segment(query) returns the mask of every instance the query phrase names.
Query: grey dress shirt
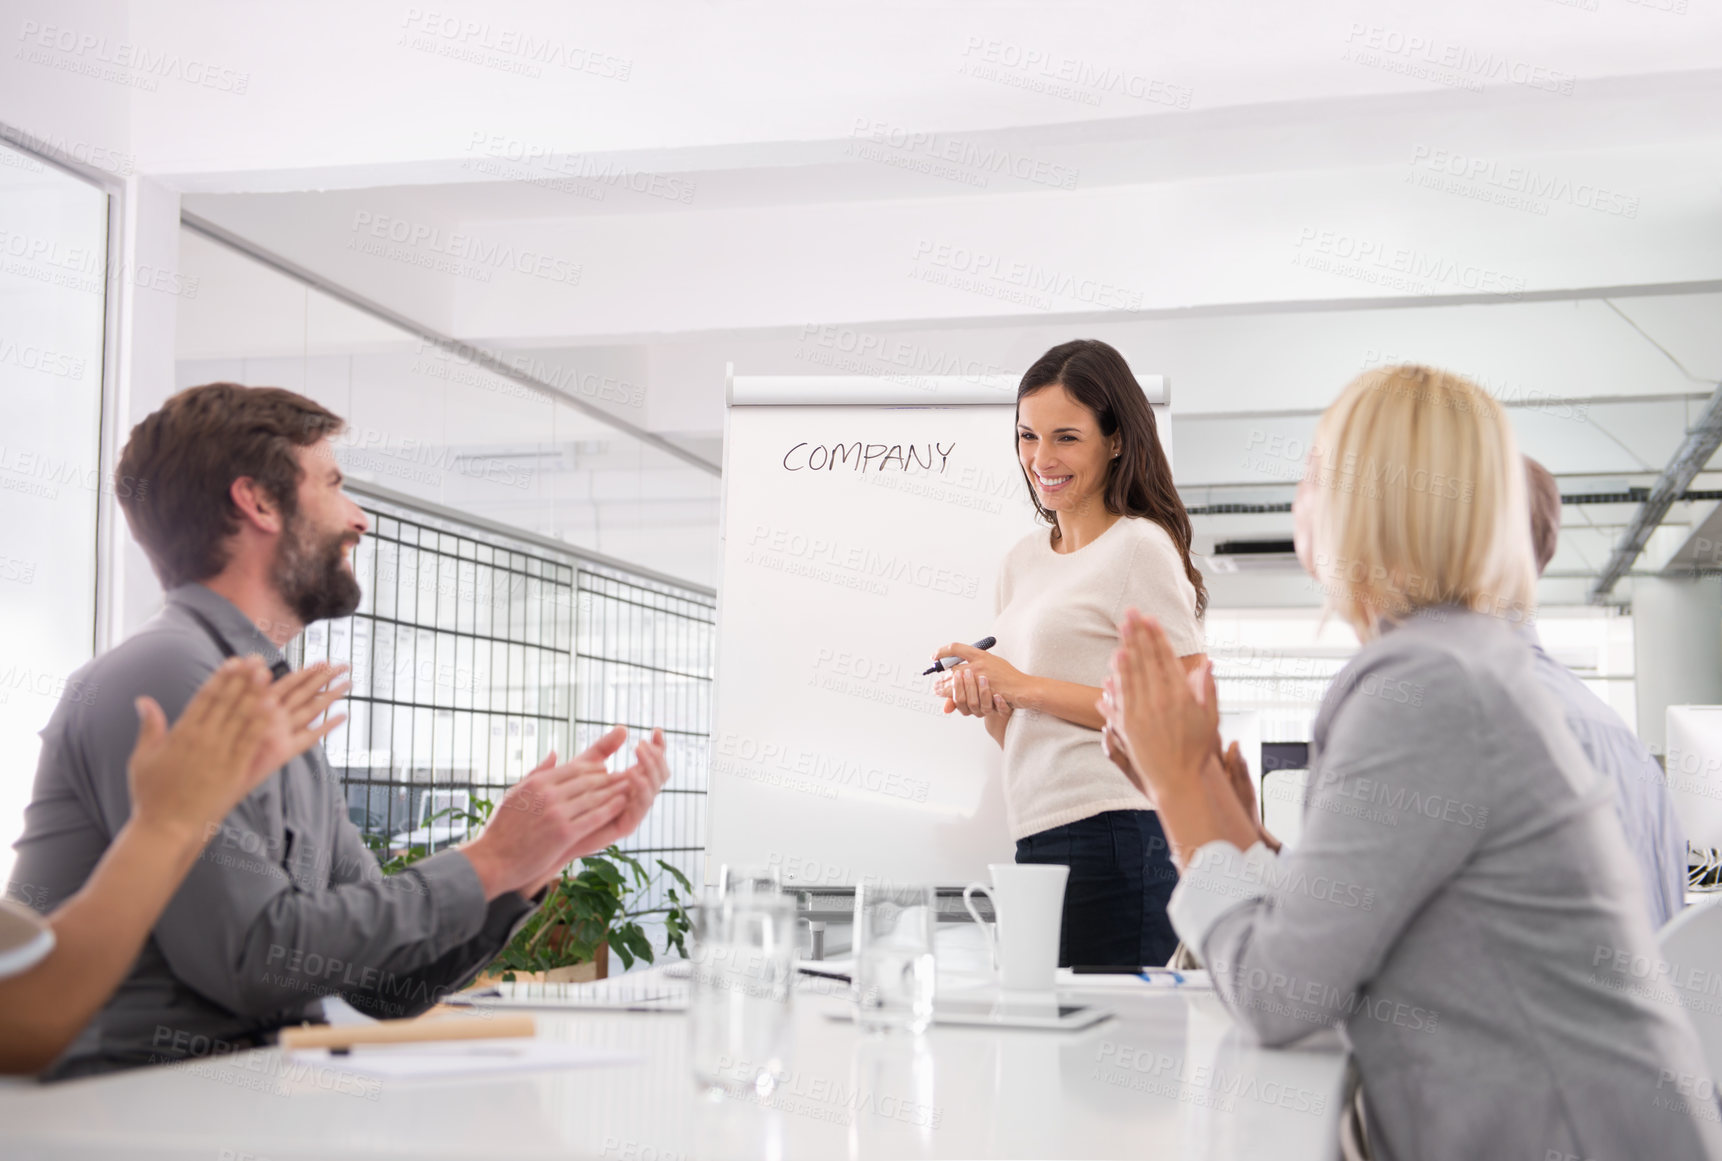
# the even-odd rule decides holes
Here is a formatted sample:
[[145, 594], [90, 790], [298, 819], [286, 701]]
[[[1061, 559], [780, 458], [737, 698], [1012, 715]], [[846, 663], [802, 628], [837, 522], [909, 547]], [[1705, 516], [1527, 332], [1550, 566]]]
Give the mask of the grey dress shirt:
[[1614, 788], [1585, 758], [1558, 703], [1538, 678], [1532, 648], [1502, 621], [1461, 609], [1424, 610], [1365, 646], [1331, 684], [1315, 724], [1302, 836], [1277, 859], [1259, 842], [1248, 854], [1216, 841], [1197, 851], [1168, 909], [1181, 936], [1199, 951], [1233, 1017], [1265, 1044], [1287, 1044], [1320, 1027], [1339, 1024], [1359, 1066], [1374, 1154], [1384, 1161], [1487, 1158], [1687, 1161], [1722, 1157], [1722, 1127], [1696, 1034], [1658, 970], [1658, 948], [1643, 902], [1642, 885], [1613, 812]]
[[1615, 792], [1615, 810], [1643, 878], [1652, 924], [1659, 928], [1684, 909], [1687, 880], [1687, 849], [1662, 769], [1620, 715], [1586, 687], [1581, 679], [1543, 649], [1533, 628], [1522, 629], [1534, 649], [1537, 676], [1562, 704], [1568, 724], [1592, 765], [1612, 782]]
[[[336, 993], [361, 1010], [383, 1018], [417, 1014], [474, 976], [502, 947], [533, 904], [512, 891], [486, 904], [480, 880], [464, 854], [447, 850], [386, 878], [348, 817], [342, 789], [318, 745], [269, 777], [224, 820], [161, 916], [131, 973], [84, 1033], [47, 1075], [56, 1078], [151, 1062], [219, 1053], [262, 1042], [270, 1031], [315, 1015], [320, 997]], [[151, 695], [173, 722], [224, 657], [210, 629], [237, 655], [258, 654], [281, 671], [280, 652], [233, 604], [199, 584], [172, 589], [161, 612], [132, 637], [82, 668], [68, 687], [85, 691], [79, 698], [62, 700], [42, 734], [42, 751], [9, 893], [47, 912], [81, 887], [130, 812], [126, 764], [137, 735], [136, 696]]]

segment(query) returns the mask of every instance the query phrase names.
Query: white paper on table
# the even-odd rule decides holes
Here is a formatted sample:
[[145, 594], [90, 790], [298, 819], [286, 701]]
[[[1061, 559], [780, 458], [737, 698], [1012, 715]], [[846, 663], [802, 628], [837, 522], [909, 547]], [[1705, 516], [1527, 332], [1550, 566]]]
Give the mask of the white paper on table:
[[328, 1025], [337, 1027], [366, 1025], [378, 1023], [377, 1019], [355, 1009], [344, 999], [339, 996], [324, 996], [321, 1001], [323, 1018]]
[[286, 1053], [289, 1060], [320, 1065], [350, 1073], [388, 1079], [451, 1078], [517, 1072], [637, 1064], [644, 1059], [637, 1054], [556, 1041], [525, 1038], [368, 1045], [355, 1046], [347, 1055], [334, 1055], [327, 1049], [303, 1049]]
[[444, 1002], [451, 1006], [478, 1008], [515, 1008], [534, 1009], [583, 1008], [621, 1010], [681, 1011], [688, 1007], [690, 986], [686, 978], [669, 977], [666, 973], [646, 971], [592, 982], [575, 983], [500, 982], [487, 988], [447, 997]]

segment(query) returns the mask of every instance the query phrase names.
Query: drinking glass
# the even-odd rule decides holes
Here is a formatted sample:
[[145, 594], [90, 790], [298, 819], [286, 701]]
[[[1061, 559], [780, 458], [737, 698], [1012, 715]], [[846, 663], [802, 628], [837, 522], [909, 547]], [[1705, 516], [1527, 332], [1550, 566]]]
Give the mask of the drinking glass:
[[932, 1020], [936, 981], [934, 942], [936, 895], [932, 886], [889, 886], [864, 883], [856, 888], [854, 930], [857, 1021], [867, 1030], [906, 1029], [915, 1033], [924, 1032]]
[[786, 1071], [791, 1027], [790, 1003], [795, 971], [795, 901], [790, 895], [757, 891], [708, 899], [689, 908], [692, 925], [689, 1014], [691, 1053], [696, 1081], [709, 1092], [768, 1097]]
[[737, 865], [723, 864], [719, 871], [717, 890], [719, 896], [763, 894], [774, 895], [782, 890], [779, 868], [773, 865]]

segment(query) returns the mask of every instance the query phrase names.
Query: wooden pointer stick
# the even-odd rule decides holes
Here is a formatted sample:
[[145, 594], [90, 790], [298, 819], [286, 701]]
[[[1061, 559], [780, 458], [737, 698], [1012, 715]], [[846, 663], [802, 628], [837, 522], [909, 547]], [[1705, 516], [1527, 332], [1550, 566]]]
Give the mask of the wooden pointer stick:
[[511, 1038], [530, 1038], [535, 1036], [535, 1021], [530, 1015], [515, 1014], [490, 1017], [446, 1017], [393, 1020], [361, 1025], [305, 1026], [284, 1029], [280, 1035], [280, 1047], [286, 1051], [315, 1048], [344, 1049], [363, 1044], [406, 1043]]

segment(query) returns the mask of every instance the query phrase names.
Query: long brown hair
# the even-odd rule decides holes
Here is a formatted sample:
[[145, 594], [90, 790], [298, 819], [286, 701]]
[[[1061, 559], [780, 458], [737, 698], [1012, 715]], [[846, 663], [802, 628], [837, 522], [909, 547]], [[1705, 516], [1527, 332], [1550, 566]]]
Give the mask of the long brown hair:
[[[1148, 518], [1161, 526], [1175, 542], [1196, 595], [1196, 616], [1203, 616], [1208, 601], [1205, 584], [1191, 557], [1192, 527], [1160, 445], [1155, 417], [1143, 391], [1118, 350], [1099, 340], [1079, 339], [1055, 346], [1038, 359], [1024, 374], [1017, 393], [1019, 418], [1022, 398], [1056, 384], [1094, 415], [1104, 437], [1119, 436], [1119, 456], [1109, 462], [1102, 495], [1107, 510], [1115, 515]], [[1056, 516], [1043, 506], [1025, 469], [1024, 481], [1038, 514], [1052, 526], [1051, 537], [1055, 544], [1060, 535]]]

